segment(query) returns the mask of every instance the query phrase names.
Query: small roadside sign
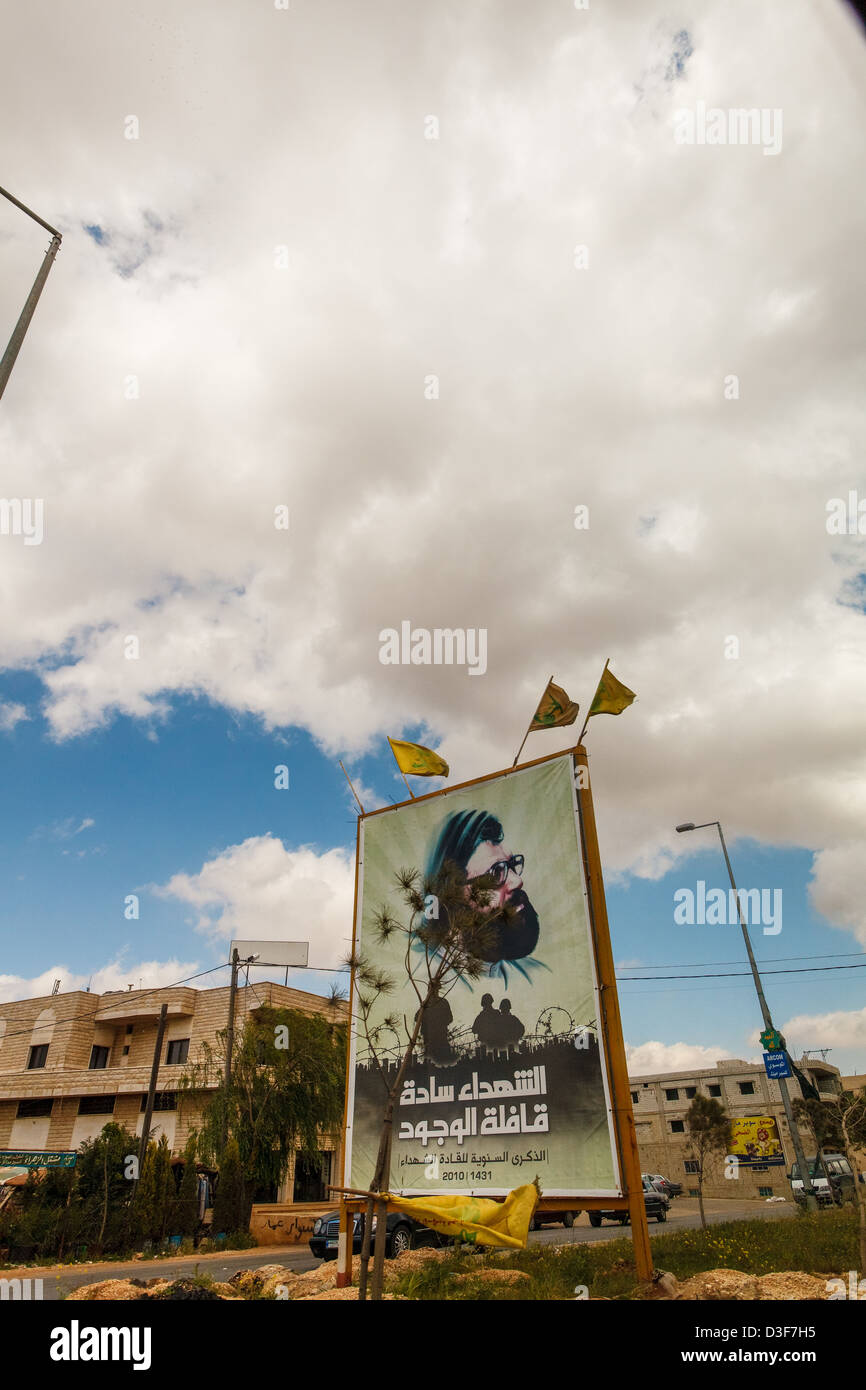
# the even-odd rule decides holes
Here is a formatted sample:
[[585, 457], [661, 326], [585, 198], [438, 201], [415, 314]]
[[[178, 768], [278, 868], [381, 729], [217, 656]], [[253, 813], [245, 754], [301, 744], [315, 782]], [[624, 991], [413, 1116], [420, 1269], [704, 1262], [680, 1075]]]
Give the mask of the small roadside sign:
[[786, 1052], [763, 1052], [763, 1058], [767, 1077], [773, 1079], [790, 1078], [792, 1074]]

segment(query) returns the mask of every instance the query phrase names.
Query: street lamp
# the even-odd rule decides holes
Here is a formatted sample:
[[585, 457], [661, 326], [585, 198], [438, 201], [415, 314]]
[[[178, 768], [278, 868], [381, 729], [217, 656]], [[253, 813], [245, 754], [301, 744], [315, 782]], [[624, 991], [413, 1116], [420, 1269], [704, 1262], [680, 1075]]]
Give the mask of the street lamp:
[[49, 272], [61, 244], [61, 234], [25, 205], [3, 188], [0, 188], [0, 194], [29, 216], [51, 234], [52, 238], [25, 304], [0, 362], [0, 398], [1, 398], [16, 360]]
[[[697, 825], [691, 822], [676, 825], [677, 834], [714, 826], [718, 829], [723, 853], [735, 899], [740, 924], [766, 1030], [775, 1031], [743, 915], [738, 891], [720, 822], [714, 821]], [[808, 1172], [799, 1131], [794, 1118], [786, 1078], [780, 1076], [777, 1080], [797, 1162], [802, 1176], [806, 1207], [809, 1211], [817, 1211], [818, 1205], [812, 1186], [811, 1176]]]

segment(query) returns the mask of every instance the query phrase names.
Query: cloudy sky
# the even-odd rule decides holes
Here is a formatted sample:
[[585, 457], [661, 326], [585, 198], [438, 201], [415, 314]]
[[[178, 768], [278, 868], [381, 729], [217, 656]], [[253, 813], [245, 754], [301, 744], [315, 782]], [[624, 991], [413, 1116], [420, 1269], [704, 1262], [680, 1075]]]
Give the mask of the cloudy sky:
[[[866, 804], [866, 469], [863, 464], [864, 37], [851, 11], [836, 0], [596, 1], [432, 0], [425, 5], [338, 0], [49, 3], [32, 0], [6, 20], [1, 184], [63, 233], [62, 248], [0, 407], [1, 495], [43, 501], [39, 545], [8, 520], [0, 537], [1, 999], [72, 987], [167, 983], [219, 966], [234, 935], [308, 938], [316, 972], [295, 981], [322, 991], [350, 936], [355, 815], [337, 759], [342, 757], [371, 806], [402, 796], [384, 735], [415, 737], [440, 748], [456, 782], [509, 764], [550, 672], [586, 708], [606, 657], [639, 699], [621, 718], [593, 720], [587, 740], [632, 1068], [645, 1071], [759, 1054], [753, 985], [742, 977], [683, 979], [745, 968], [737, 928], [676, 923], [674, 893], [725, 882], [714, 831], [676, 836], [677, 821], [723, 821], [741, 885], [783, 891], [783, 930], [755, 938], [775, 1019], [795, 1047], [824, 1048], [843, 1070], [866, 1070], [866, 921], [861, 866]], [[381, 664], [379, 633], [402, 624], [486, 630], [487, 668]], [[9, 203], [0, 201], [0, 338], [10, 332], [49, 237]], [[532, 736], [528, 757], [570, 746], [573, 729]], [[763, 112], [748, 141], [727, 112]]]

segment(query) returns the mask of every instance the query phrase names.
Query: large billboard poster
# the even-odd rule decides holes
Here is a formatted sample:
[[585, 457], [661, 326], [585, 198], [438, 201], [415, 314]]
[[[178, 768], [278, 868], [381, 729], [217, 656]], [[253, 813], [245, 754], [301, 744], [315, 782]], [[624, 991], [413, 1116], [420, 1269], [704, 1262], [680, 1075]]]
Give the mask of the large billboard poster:
[[738, 1117], [732, 1121], [731, 1134], [730, 1154], [737, 1157], [740, 1164], [751, 1165], [782, 1165], [785, 1161], [775, 1119], [771, 1116]]
[[[456, 981], [445, 998], [426, 1013], [419, 1045], [402, 1085], [394, 1119], [390, 1189], [396, 1192], [501, 1194], [538, 1177], [544, 1196], [622, 1194], [599, 1024], [599, 1006], [580, 849], [574, 761], [567, 755], [368, 815], [361, 822], [356, 948], [398, 982], [396, 991], [377, 1000], [371, 1024], [390, 1017], [400, 1026], [379, 1040], [377, 1056], [394, 1079], [419, 1004], [406, 971], [404, 935], [378, 945], [372, 927], [375, 913], [385, 904], [402, 923], [409, 919], [394, 876], [404, 866], [433, 877], [445, 858], [469, 879], [484, 875], [492, 884], [490, 907], [506, 902], [515, 910], [494, 935], [481, 979]], [[345, 1155], [349, 1186], [366, 1190], [372, 1180], [385, 1100], [385, 1085], [355, 1018]]]

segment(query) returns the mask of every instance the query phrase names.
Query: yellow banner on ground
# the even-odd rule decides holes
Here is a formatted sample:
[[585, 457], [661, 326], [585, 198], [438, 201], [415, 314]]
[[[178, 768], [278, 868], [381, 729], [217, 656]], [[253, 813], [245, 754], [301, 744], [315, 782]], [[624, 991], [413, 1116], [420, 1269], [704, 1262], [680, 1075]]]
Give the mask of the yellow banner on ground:
[[401, 773], [417, 776], [449, 776], [449, 765], [438, 754], [424, 746], [405, 741], [393, 739], [389, 737], [388, 741]]
[[391, 1194], [387, 1195], [388, 1209], [406, 1214], [435, 1231], [462, 1239], [465, 1243], [510, 1248], [526, 1248], [530, 1224], [540, 1194], [534, 1183], [517, 1187], [501, 1202], [486, 1198], [476, 1198], [463, 1194], [432, 1195], [422, 1198], [404, 1198]]

